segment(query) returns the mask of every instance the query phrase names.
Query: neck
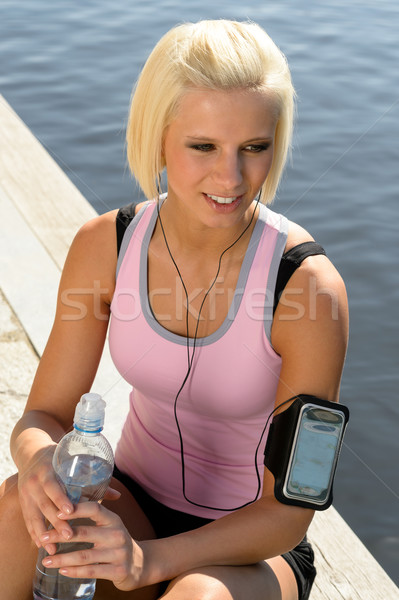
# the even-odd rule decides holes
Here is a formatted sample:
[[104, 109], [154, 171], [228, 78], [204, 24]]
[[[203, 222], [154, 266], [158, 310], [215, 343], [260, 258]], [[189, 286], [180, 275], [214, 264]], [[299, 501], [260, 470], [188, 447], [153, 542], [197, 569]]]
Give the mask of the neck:
[[242, 219], [235, 226], [227, 228], [212, 228], [198, 222], [193, 222], [188, 219], [186, 214], [180, 214], [179, 206], [173, 206], [166, 200], [158, 204], [158, 220], [160, 227], [160, 234], [163, 239], [172, 242], [173, 250], [177, 254], [201, 256], [202, 261], [208, 256], [219, 255], [231, 247], [239, 247], [247, 242], [253, 230], [258, 212], [258, 201], [253, 202]]

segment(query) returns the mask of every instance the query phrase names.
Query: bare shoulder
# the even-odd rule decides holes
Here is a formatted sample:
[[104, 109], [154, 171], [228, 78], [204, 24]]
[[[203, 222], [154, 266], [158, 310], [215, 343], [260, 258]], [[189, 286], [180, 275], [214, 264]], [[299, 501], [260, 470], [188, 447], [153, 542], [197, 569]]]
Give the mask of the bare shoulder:
[[299, 244], [304, 242], [311, 241], [315, 241], [314, 239], [308, 231], [298, 224], [292, 221], [289, 221], [287, 240], [286, 244], [285, 251], [287, 251]]
[[115, 223], [117, 210], [113, 210], [95, 217], [84, 224], [77, 232], [69, 250], [63, 272], [62, 283], [71, 287], [81, 286], [91, 287], [95, 281], [101, 282], [102, 286], [111, 291], [113, 289], [117, 259], [116, 227]]
[[[331, 285], [335, 287], [341, 288], [345, 287], [341, 276], [329, 258], [323, 255], [315, 255], [306, 258], [288, 282], [286, 290], [291, 290], [299, 285], [304, 284], [312, 279], [314, 285]], [[291, 221], [290, 220], [285, 252], [296, 246], [304, 242], [315, 241], [314, 237], [305, 229], [301, 226]]]
[[146, 205], [148, 201], [146, 200], [139, 203], [135, 206], [135, 215], [137, 215], [140, 210]]
[[[103, 214], [95, 217], [84, 224], [78, 231], [73, 241], [68, 257], [69, 262], [79, 261], [80, 264], [88, 266], [93, 274], [97, 273], [97, 278], [113, 278], [116, 270], [117, 254], [117, 239], [116, 222], [118, 209], [114, 209]], [[135, 215], [144, 206], [146, 202], [135, 205]]]
[[115, 262], [116, 258], [116, 220], [117, 210], [113, 210], [93, 218], [80, 227], [72, 243], [70, 253], [72, 256], [80, 255], [80, 260], [87, 260], [94, 259], [98, 262], [105, 259]]
[[76, 235], [74, 241], [81, 243], [108, 244], [115, 241], [116, 231], [116, 217], [118, 210], [116, 209], [94, 217], [81, 226]]

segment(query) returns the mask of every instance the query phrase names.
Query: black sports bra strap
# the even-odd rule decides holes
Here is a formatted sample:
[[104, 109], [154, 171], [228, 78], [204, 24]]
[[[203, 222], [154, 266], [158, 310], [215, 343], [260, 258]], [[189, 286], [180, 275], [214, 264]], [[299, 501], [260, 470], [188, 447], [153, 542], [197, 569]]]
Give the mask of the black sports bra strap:
[[274, 299], [273, 315], [275, 311], [282, 293], [291, 276], [300, 265], [304, 259], [309, 256], [323, 254], [321, 255], [326, 255], [326, 253], [322, 246], [312, 241], [304, 242], [293, 247], [282, 256], [277, 276]]
[[119, 209], [116, 219], [117, 246], [117, 252], [119, 256], [120, 249], [121, 245], [124, 234], [128, 226], [134, 217], [135, 213], [136, 204], [134, 202]]
[[286, 260], [297, 263], [297, 266], [299, 266], [303, 260], [309, 256], [321, 254], [326, 255], [324, 248], [319, 244], [312, 241], [308, 241], [299, 244], [293, 247], [289, 250], [283, 255], [282, 260]]

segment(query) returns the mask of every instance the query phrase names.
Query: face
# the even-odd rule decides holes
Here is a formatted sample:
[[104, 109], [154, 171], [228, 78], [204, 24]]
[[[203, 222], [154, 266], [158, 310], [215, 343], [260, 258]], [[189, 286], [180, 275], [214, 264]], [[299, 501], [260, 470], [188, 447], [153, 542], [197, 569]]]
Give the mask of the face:
[[276, 104], [265, 91], [241, 90], [219, 91], [194, 89], [185, 93], [180, 102], [176, 117], [166, 130], [163, 148], [168, 180], [168, 204], [189, 220], [205, 227], [225, 227], [234, 226], [251, 210], [250, 205], [258, 193], [269, 172], [273, 156], [273, 146], [277, 115]]

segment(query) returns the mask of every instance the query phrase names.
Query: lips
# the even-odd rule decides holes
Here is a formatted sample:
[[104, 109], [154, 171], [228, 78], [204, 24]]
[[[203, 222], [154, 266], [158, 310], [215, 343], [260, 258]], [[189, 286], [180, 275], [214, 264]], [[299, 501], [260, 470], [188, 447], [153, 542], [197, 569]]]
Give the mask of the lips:
[[234, 196], [220, 196], [212, 194], [213, 195], [204, 193], [203, 196], [208, 204], [212, 209], [218, 213], [223, 214], [228, 214], [234, 212], [240, 204], [244, 197], [244, 195]]
[[238, 196], [228, 197], [222, 197], [209, 194], [206, 195], [210, 198], [215, 202], [219, 204], [230, 204], [236, 200], [237, 200]]

